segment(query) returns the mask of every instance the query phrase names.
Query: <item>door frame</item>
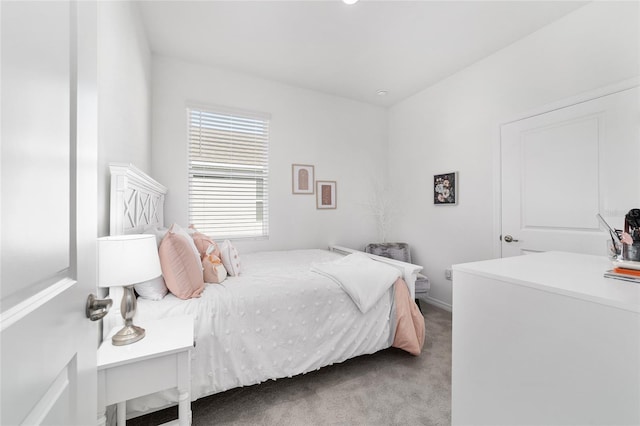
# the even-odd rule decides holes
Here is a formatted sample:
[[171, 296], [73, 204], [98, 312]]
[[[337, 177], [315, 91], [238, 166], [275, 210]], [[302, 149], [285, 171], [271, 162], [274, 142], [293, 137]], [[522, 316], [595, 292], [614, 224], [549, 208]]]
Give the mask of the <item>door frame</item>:
[[515, 114], [500, 121], [494, 129], [493, 160], [493, 232], [494, 239], [492, 245], [494, 258], [502, 258], [502, 245], [500, 237], [502, 232], [502, 195], [501, 174], [502, 166], [501, 162], [502, 152], [501, 148], [502, 144], [501, 132], [502, 126], [581, 103], [589, 101], [640, 86], [640, 76], [638, 76], [596, 89], [581, 93], [577, 95], [550, 103], [522, 113]]
[[[82, 285], [76, 287], [78, 301], [84, 301], [88, 295], [87, 290], [92, 294], [97, 288], [97, 247], [98, 225], [98, 41], [98, 3], [94, 0], [75, 1], [77, 26], [75, 45], [76, 50], [75, 103], [75, 121], [72, 121], [72, 129], [75, 133], [72, 163], [72, 169], [75, 176], [75, 199], [90, 201], [74, 202], [76, 209], [71, 213], [75, 215], [74, 254], [77, 281]], [[89, 400], [77, 405], [77, 418], [81, 420], [97, 421], [97, 349], [101, 340], [99, 323], [93, 322], [86, 318], [84, 328], [88, 335], [84, 336], [84, 357], [78, 356], [78, 386], [91, 390]], [[78, 234], [82, 234], [84, 238], [78, 238]]]

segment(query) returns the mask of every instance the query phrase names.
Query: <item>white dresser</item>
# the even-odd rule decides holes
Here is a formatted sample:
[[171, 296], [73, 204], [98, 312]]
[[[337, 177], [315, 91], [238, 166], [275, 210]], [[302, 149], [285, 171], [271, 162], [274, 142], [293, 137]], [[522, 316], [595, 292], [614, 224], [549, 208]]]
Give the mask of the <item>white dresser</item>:
[[640, 284], [604, 278], [603, 273], [612, 266], [606, 257], [559, 252], [548, 252], [530, 255], [455, 265], [453, 279], [452, 404], [452, 424], [457, 425], [503, 425], [536, 424], [544, 425], [593, 424], [605, 425], [640, 424]]

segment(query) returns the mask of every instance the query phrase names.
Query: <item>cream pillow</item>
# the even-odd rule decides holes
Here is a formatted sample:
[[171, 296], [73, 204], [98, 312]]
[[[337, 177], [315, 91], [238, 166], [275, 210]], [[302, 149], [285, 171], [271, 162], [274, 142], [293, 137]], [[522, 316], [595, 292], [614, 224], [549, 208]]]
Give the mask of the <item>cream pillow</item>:
[[204, 279], [205, 283], [214, 283], [218, 284], [222, 282], [227, 276], [227, 272], [220, 259], [216, 256], [212, 254], [208, 254], [202, 259], [202, 263], [204, 271]]
[[167, 287], [172, 294], [181, 299], [187, 299], [201, 296], [200, 295], [204, 289], [202, 265], [199, 256], [195, 256], [190, 245], [193, 243], [189, 236], [186, 237], [170, 230], [164, 238], [160, 246], [159, 253], [161, 267], [165, 282]]
[[221, 259], [224, 266], [230, 276], [236, 276], [240, 274], [240, 258], [237, 249], [233, 246], [229, 240], [225, 240], [220, 246]]

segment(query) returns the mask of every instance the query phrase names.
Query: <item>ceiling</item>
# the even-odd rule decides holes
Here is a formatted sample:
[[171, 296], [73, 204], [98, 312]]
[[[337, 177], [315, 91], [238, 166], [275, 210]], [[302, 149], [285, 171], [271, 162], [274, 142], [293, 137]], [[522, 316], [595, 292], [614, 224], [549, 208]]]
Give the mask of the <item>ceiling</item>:
[[[339, 0], [323, 1], [154, 1], [138, 2], [152, 51], [158, 54], [198, 63], [212, 65], [292, 85], [382, 106], [390, 106], [445, 78], [571, 12], [587, 3], [572, 1], [393, 1], [361, 0], [351, 7]], [[385, 96], [377, 95], [378, 90], [388, 91]]]

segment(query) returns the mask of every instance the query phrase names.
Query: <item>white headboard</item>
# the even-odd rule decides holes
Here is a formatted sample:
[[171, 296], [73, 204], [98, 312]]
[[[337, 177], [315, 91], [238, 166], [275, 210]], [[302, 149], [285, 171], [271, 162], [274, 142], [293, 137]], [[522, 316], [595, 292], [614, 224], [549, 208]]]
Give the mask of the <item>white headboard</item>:
[[[164, 223], [163, 218], [164, 202], [167, 189], [132, 164], [118, 163], [109, 164], [111, 176], [110, 203], [110, 235], [117, 235], [143, 233], [148, 226], [162, 227]], [[122, 287], [109, 287], [109, 296], [113, 301], [113, 305], [108, 314], [103, 319], [103, 337], [107, 335], [112, 328], [124, 324], [120, 311], [120, 305], [123, 293]]]
[[163, 218], [164, 202], [167, 189], [132, 164], [115, 163], [109, 165], [111, 174], [110, 207], [110, 235], [116, 235], [142, 233], [144, 229], [150, 225], [161, 227], [164, 223]]

